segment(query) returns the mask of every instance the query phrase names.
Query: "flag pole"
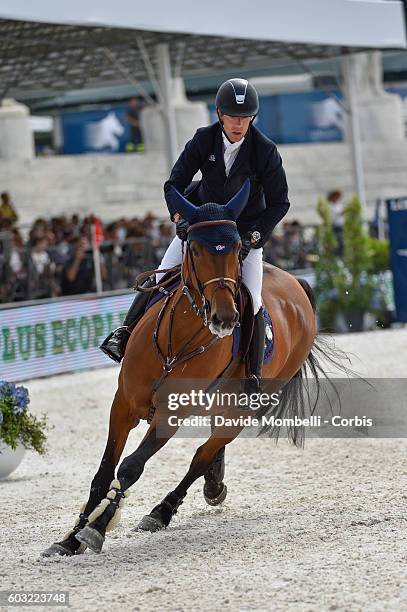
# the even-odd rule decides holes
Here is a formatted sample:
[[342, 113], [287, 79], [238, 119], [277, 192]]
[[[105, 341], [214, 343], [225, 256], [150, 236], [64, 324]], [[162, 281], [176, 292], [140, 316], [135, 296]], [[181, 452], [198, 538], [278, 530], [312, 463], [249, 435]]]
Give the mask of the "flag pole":
[[103, 289], [101, 273], [101, 266], [100, 253], [99, 246], [96, 234], [96, 228], [95, 219], [96, 218], [92, 217], [92, 246], [93, 258], [95, 277], [96, 293], [102, 293]]

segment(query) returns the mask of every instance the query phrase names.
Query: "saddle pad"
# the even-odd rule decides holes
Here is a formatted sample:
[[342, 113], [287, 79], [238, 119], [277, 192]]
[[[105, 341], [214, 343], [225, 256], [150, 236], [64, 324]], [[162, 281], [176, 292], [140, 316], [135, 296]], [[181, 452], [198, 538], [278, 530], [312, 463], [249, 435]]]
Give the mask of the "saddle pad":
[[[265, 339], [264, 356], [263, 365], [269, 363], [272, 358], [273, 354], [274, 342], [273, 327], [271, 318], [269, 313], [262, 305], [262, 309], [265, 322]], [[240, 328], [235, 328], [233, 332], [233, 343], [232, 350], [234, 359], [238, 357], [238, 355], [240, 348], [240, 339], [241, 337]]]
[[[160, 300], [164, 298], [166, 294], [158, 290], [153, 292], [152, 293], [149, 298], [145, 308], [145, 313], [153, 305]], [[178, 276], [174, 281], [173, 283], [169, 283], [171, 284], [165, 288], [166, 292], [171, 292], [176, 289], [180, 281]]]

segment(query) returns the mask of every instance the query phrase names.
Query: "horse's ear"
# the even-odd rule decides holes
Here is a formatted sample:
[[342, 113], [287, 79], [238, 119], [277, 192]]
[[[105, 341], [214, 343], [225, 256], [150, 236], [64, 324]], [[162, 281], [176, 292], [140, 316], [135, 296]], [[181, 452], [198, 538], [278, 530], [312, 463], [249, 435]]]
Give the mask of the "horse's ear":
[[195, 214], [197, 207], [187, 200], [176, 188], [172, 186], [171, 189], [171, 198], [170, 203], [173, 210], [179, 213], [181, 217], [190, 223], [192, 222], [193, 215]]
[[235, 220], [237, 219], [245, 207], [247, 203], [250, 191], [250, 180], [246, 179], [243, 185], [237, 193], [226, 205], [228, 209], [232, 214]]

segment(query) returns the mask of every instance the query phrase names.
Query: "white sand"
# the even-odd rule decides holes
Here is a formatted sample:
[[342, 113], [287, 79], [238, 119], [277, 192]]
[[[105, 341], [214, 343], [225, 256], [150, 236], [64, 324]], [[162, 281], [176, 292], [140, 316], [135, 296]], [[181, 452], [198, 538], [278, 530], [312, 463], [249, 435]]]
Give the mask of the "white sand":
[[[149, 462], [141, 479], [133, 488], [119, 528], [108, 536], [101, 556], [88, 552], [75, 558], [41, 559], [40, 552], [71, 528], [81, 502], [87, 499], [90, 481], [98, 465], [105, 444], [110, 402], [116, 386], [117, 368], [101, 370], [29, 382], [34, 412], [47, 412], [54, 427], [49, 437], [49, 454], [45, 459], [28, 452], [18, 470], [7, 480], [1, 482], [1, 589], [69, 590], [72, 610], [118, 609], [123, 610], [281, 610], [373, 610], [407, 610], [406, 569], [406, 459], [407, 443], [405, 439], [342, 440], [309, 440], [304, 452], [281, 442], [277, 447], [269, 440], [242, 439], [227, 448], [227, 472], [228, 498], [221, 508], [209, 508], [202, 499], [202, 481], [195, 483], [168, 530], [154, 534], [133, 533], [138, 521], [183, 477], [199, 441], [188, 439], [173, 440]], [[364, 375], [384, 377], [407, 377], [407, 329], [341, 336], [337, 344], [362, 360], [354, 366]], [[133, 451], [145, 430], [145, 423], [131, 434], [125, 453]]]

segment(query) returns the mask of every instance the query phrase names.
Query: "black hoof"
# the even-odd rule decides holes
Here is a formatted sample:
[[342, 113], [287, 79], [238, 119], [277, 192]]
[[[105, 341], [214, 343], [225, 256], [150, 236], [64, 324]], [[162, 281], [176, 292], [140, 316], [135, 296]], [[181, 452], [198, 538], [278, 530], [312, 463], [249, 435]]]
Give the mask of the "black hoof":
[[100, 553], [102, 549], [105, 537], [100, 534], [96, 529], [91, 527], [87, 525], [80, 531], [74, 536], [81, 544], [84, 544], [89, 547], [92, 551], [96, 553]]
[[205, 492], [205, 487], [204, 485], [204, 490], [203, 492], [206, 503], [212, 506], [216, 506], [220, 504], [226, 499], [227, 493], [227, 486], [223, 483], [223, 487], [219, 494], [215, 497], [208, 497], [206, 493]]
[[160, 530], [164, 528], [165, 526], [164, 522], [159, 519], [154, 517], [150, 515], [145, 515], [140, 522], [135, 531], [144, 531], [155, 532]]
[[55, 555], [64, 556], [72, 556], [76, 554], [69, 546], [65, 546], [60, 543], [53, 543], [52, 545], [41, 553], [41, 556], [46, 557], [50, 557]]

